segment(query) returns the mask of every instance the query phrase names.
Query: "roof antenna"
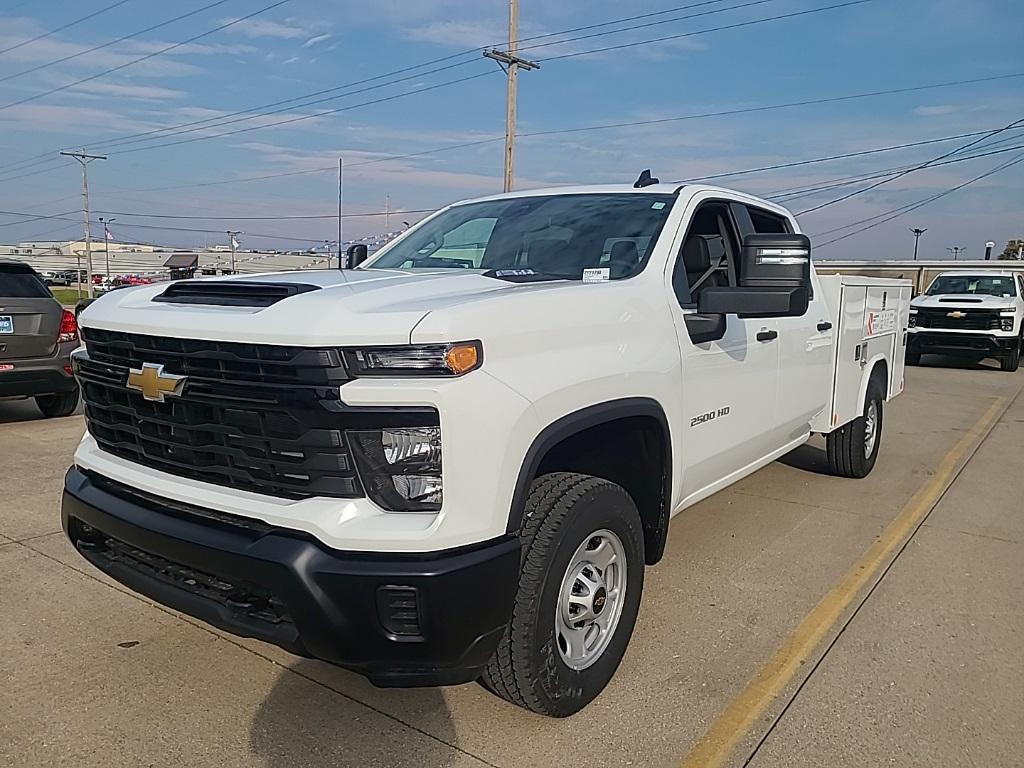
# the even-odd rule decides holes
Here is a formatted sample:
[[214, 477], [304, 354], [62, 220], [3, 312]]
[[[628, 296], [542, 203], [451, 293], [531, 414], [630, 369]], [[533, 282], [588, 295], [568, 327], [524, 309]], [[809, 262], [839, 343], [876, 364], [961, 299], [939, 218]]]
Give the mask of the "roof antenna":
[[660, 180], [656, 177], [652, 177], [650, 169], [646, 169], [641, 172], [641, 174], [633, 185], [633, 187], [638, 189], [652, 185], [660, 184]]

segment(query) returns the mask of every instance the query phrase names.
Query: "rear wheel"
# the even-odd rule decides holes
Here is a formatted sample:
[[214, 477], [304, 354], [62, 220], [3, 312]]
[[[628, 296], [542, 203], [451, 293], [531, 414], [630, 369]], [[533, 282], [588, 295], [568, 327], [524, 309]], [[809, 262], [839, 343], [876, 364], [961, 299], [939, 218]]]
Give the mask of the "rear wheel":
[[827, 460], [832, 470], [836, 475], [853, 478], [863, 478], [871, 472], [876, 461], [882, 435], [884, 391], [882, 385], [877, 378], [873, 378], [868, 385], [863, 414], [826, 436]]
[[35, 397], [36, 404], [43, 415], [49, 418], [70, 416], [77, 409], [79, 402], [79, 391], [77, 388], [69, 392]]
[[554, 473], [535, 479], [529, 494], [520, 535], [523, 548], [519, 586], [509, 626], [480, 681], [496, 695], [539, 714], [563, 718], [579, 711], [599, 694], [614, 675], [630, 639], [639, 608], [644, 572], [644, 544], [640, 516], [632, 499], [622, 487], [602, 479], [576, 473]]
[[1019, 343], [1012, 351], [1001, 358], [1001, 370], [1008, 372], [1014, 372], [1018, 370], [1020, 363], [1020, 359], [1021, 349]]

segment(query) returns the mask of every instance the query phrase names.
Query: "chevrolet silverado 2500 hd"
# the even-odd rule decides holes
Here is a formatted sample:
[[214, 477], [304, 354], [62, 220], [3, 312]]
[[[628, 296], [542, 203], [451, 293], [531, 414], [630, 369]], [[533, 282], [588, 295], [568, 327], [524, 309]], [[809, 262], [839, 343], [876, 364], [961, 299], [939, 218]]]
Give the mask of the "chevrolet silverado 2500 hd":
[[1012, 372], [1019, 368], [1024, 332], [1024, 277], [1011, 271], [978, 273], [967, 271], [949, 271], [937, 276], [925, 293], [912, 300], [906, 362], [915, 365], [919, 363], [922, 354], [933, 353], [978, 358], [994, 357], [1000, 360], [1002, 370]]
[[134, 590], [221, 628], [347, 667], [384, 686], [444, 685], [479, 680], [495, 694], [536, 712], [563, 717], [579, 710], [602, 690], [619, 665], [637, 618], [645, 569], [662, 558], [670, 517], [806, 442], [812, 433], [825, 433], [829, 465], [843, 477], [867, 476], [879, 455], [884, 403], [901, 392], [910, 282], [815, 274], [808, 241], [786, 209], [744, 194], [698, 185], [537, 190], [454, 204], [418, 223], [358, 268], [181, 282], [125, 289], [100, 298], [81, 315], [84, 348], [74, 355], [88, 426], [67, 477], [62, 513], [65, 532], [83, 557]]

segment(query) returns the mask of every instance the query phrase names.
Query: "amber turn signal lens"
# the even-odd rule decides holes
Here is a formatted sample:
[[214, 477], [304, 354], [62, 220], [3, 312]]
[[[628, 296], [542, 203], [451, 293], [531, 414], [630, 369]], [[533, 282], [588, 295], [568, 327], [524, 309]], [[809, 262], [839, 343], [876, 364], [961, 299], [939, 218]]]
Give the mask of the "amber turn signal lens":
[[454, 374], [459, 375], [463, 374], [472, 370], [479, 366], [480, 362], [480, 352], [477, 344], [462, 344], [453, 346], [445, 353], [445, 361], [447, 366]]

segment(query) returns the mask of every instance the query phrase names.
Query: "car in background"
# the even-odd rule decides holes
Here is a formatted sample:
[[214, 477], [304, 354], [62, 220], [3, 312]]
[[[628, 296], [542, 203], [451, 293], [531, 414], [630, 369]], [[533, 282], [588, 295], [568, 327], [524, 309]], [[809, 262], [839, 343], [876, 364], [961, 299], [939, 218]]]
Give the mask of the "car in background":
[[0, 258], [0, 398], [15, 397], [20, 398], [33, 397], [40, 411], [47, 417], [70, 416], [79, 405], [79, 389], [71, 368], [71, 352], [80, 345], [77, 318], [54, 298], [43, 278], [24, 262]]
[[917, 296], [912, 301], [905, 362], [912, 365], [920, 364], [921, 355], [932, 353], [977, 359], [992, 358], [999, 360], [1003, 371], [1013, 372], [1018, 370], [1024, 341], [1024, 276], [1011, 271], [992, 272], [948, 271], [937, 276], [924, 294]]
[[39, 275], [43, 280], [44, 284], [48, 286], [68, 286], [71, 284], [71, 280], [65, 272], [48, 272], [39, 273]]

